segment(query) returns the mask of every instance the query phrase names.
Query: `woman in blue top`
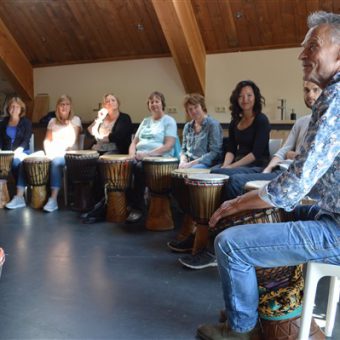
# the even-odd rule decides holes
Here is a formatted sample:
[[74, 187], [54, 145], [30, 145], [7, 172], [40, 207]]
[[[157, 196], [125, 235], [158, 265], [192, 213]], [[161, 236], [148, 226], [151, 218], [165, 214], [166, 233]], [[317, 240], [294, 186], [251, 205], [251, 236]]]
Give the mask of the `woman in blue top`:
[[30, 140], [32, 133], [32, 122], [25, 116], [26, 110], [26, 104], [18, 97], [13, 97], [8, 102], [6, 111], [10, 114], [0, 124], [0, 150], [9, 150], [14, 151], [14, 157], [12, 165], [12, 171], [17, 183], [17, 191], [22, 191], [23, 193], [26, 184], [19, 181], [19, 178], [24, 178], [24, 176], [19, 176], [19, 173], [24, 173], [22, 161], [30, 153], [29, 148]]
[[145, 188], [144, 175], [142, 165], [142, 161], [144, 157], [153, 156], [174, 156], [174, 147], [177, 136], [177, 125], [175, 120], [164, 112], [165, 108], [165, 98], [163, 94], [157, 91], [150, 94], [147, 103], [151, 116], [144, 119], [140, 125], [129, 148], [129, 155], [135, 159], [134, 170], [134, 187], [129, 196], [129, 202], [132, 208], [132, 210], [126, 222], [134, 222], [140, 219], [144, 205], [144, 192]]
[[185, 97], [184, 104], [185, 110], [192, 120], [185, 124], [183, 132], [182, 150], [181, 155], [179, 168], [208, 168], [217, 163], [221, 159], [222, 149], [222, 143], [223, 133], [222, 128], [219, 122], [208, 115], [204, 97], [199, 94], [190, 94]]

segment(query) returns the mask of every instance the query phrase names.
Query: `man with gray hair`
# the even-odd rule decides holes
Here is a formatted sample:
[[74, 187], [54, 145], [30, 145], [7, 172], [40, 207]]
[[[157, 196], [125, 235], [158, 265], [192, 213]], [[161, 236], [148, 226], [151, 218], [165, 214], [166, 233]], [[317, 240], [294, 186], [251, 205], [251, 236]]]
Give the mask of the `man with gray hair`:
[[[203, 325], [198, 328], [198, 336], [204, 339], [255, 339], [258, 334], [257, 324], [258, 320], [258, 291], [255, 267], [265, 267], [292, 266], [313, 260], [333, 264], [340, 264], [340, 151], [340, 15], [323, 12], [318, 12], [309, 16], [308, 21], [309, 30], [302, 44], [303, 50], [299, 57], [302, 62], [304, 80], [316, 83], [323, 91], [313, 107], [311, 120], [300, 153], [288, 169], [259, 191], [253, 191], [223, 203], [210, 219], [210, 227], [214, 228], [221, 218], [250, 209], [258, 209], [272, 207], [278, 207], [292, 212], [295, 221], [278, 223], [242, 225], [230, 228], [218, 235], [215, 241], [215, 250], [223, 289], [227, 322], [216, 325]], [[301, 199], [311, 192], [322, 198], [313, 206], [298, 206]]]

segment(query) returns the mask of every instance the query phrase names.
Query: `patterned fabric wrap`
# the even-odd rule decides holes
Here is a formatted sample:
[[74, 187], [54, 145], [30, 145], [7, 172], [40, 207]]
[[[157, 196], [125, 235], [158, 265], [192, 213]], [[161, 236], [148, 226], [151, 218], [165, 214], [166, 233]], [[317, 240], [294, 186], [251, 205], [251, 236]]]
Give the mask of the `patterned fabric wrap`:
[[[259, 314], [261, 318], [268, 320], [283, 320], [295, 317], [301, 314], [302, 308], [301, 303], [303, 294], [304, 282], [302, 273], [303, 265], [296, 266], [286, 266], [271, 268], [256, 268], [257, 277], [259, 288]], [[265, 223], [276, 223], [289, 220], [289, 214], [279, 209], [273, 208], [271, 209], [265, 209], [254, 211], [248, 211], [236, 214], [220, 221], [216, 228], [212, 229], [211, 233], [215, 235], [219, 233], [223, 230], [233, 226], [248, 224]]]

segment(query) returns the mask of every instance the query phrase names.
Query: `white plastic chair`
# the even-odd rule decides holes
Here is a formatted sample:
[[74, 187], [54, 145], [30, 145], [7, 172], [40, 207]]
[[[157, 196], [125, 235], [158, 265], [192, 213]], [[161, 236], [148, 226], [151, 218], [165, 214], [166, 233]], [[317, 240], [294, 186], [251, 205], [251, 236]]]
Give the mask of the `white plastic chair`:
[[269, 139], [269, 151], [270, 157], [271, 159], [274, 155], [280, 148], [283, 142], [283, 139]]
[[30, 154], [34, 153], [34, 135], [32, 132], [29, 144], [30, 153], [32, 153]]
[[340, 266], [314, 262], [309, 262], [307, 265], [307, 270], [305, 284], [303, 307], [301, 323], [298, 340], [308, 340], [316, 291], [318, 282], [322, 277], [327, 276], [331, 277], [326, 317], [325, 335], [330, 338], [334, 327], [337, 305], [339, 300], [340, 288]]

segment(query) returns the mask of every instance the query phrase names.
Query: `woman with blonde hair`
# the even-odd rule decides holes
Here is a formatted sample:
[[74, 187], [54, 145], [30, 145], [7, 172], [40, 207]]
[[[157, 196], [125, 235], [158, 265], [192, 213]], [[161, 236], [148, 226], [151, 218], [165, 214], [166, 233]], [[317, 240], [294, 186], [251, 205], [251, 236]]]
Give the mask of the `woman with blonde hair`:
[[17, 195], [15, 195], [11, 202], [10, 202], [5, 206], [9, 208], [12, 206], [25, 206], [23, 195], [26, 184], [25, 182], [24, 171], [22, 162], [30, 152], [29, 148], [30, 140], [32, 133], [32, 122], [25, 116], [26, 112], [26, 106], [20, 97], [13, 97], [8, 102], [6, 106], [6, 111], [10, 114], [0, 124], [0, 150], [10, 150], [14, 151], [14, 156], [12, 164], [12, 171], [17, 183]]
[[[72, 99], [67, 95], [63, 95], [57, 100], [56, 109], [56, 117], [51, 119], [47, 127], [46, 135], [44, 141], [44, 149], [47, 157], [51, 158], [50, 177], [51, 196], [43, 208], [45, 211], [50, 212], [54, 211], [58, 209], [57, 198], [62, 182], [62, 172], [65, 165], [65, 161], [64, 156], [67, 150], [73, 149], [77, 149], [77, 145], [79, 134], [82, 129], [81, 121], [79, 117], [73, 115], [72, 106]], [[7, 208], [14, 209], [26, 206], [23, 195], [24, 191], [18, 192], [11, 202], [6, 205]], [[20, 181], [24, 181], [24, 176], [18, 180]], [[14, 204], [18, 202], [21, 204]]]

